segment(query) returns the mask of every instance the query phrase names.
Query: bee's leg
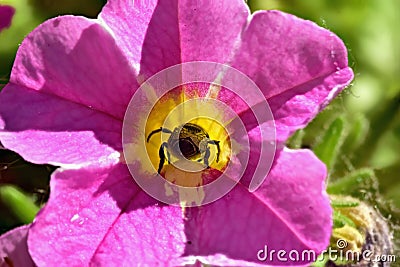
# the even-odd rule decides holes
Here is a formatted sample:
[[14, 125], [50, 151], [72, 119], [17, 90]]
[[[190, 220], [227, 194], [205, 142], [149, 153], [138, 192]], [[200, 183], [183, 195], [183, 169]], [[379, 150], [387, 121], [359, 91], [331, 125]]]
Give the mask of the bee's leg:
[[154, 130], [149, 134], [147, 138], [147, 142], [149, 142], [150, 138], [155, 134], [160, 132], [167, 133], [171, 134], [172, 132], [171, 130], [161, 127], [158, 129]]
[[220, 152], [220, 144], [219, 146], [220, 141], [214, 140], [210, 140], [206, 143], [216, 145], [217, 149], [217, 156], [216, 160], [217, 164], [219, 162]]
[[207, 147], [205, 151], [204, 159], [204, 163], [207, 167], [208, 169], [209, 167], [209, 160], [208, 162], [210, 155], [210, 150], [208, 146]]
[[[159, 152], [159, 156], [160, 160], [158, 169], [158, 173], [159, 175], [164, 165], [165, 161], [165, 155], [164, 150], [166, 147], [168, 151], [168, 147], [166, 142], [164, 142], [160, 147]], [[169, 156], [169, 151], [168, 154]], [[169, 159], [168, 160], [169, 162]]]
[[[167, 149], [167, 158], [168, 164], [171, 164], [171, 158], [169, 150]], [[165, 147], [167, 148], [167, 146]]]

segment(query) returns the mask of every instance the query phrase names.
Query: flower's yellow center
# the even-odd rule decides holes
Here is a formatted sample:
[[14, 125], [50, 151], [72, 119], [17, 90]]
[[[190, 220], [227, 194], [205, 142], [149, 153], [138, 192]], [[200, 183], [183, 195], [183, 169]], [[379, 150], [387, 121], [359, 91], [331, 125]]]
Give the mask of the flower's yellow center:
[[[145, 129], [145, 138], [151, 137], [146, 144], [146, 151], [152, 165], [152, 171], [155, 172], [160, 168], [160, 153], [164, 155], [165, 160], [162, 169], [161, 174], [166, 178], [172, 176], [167, 173], [179, 172], [181, 177], [184, 172], [188, 176], [194, 177], [196, 172], [207, 169], [207, 163], [210, 168], [222, 171], [227, 167], [231, 154], [231, 145], [228, 132], [223, 124], [227, 122], [218, 106], [212, 101], [196, 96], [189, 97], [185, 92], [185, 87], [174, 89], [163, 96], [156, 102], [147, 119]], [[184, 144], [188, 139], [187, 150], [183, 147], [178, 145], [180, 141]], [[194, 125], [194, 131], [184, 125]], [[155, 130], [163, 128], [163, 131], [159, 131], [151, 135]], [[186, 131], [186, 135], [180, 133], [181, 128]], [[193, 157], [184, 157], [189, 154], [193, 154]], [[220, 151], [217, 163], [218, 147]], [[185, 136], [187, 140], [180, 140]], [[204, 136], [208, 133], [208, 139]], [[205, 148], [209, 150], [206, 154]], [[199, 153], [195, 153], [196, 149]], [[207, 145], [204, 144], [208, 141]], [[160, 147], [164, 144], [163, 148]]]

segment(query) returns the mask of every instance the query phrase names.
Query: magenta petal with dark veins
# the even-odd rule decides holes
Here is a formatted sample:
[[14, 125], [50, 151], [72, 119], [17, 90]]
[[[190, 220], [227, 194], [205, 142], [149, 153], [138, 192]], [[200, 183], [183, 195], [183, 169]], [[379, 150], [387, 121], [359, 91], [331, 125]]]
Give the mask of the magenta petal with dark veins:
[[133, 70], [112, 36], [98, 21], [76, 16], [61, 16], [44, 22], [26, 37], [18, 50], [10, 78], [10, 82], [36, 91], [43, 94], [54, 96], [79, 104], [90, 107], [92, 109], [122, 120], [127, 105], [132, 95], [138, 87]]
[[14, 150], [30, 162], [41, 164], [49, 163], [54, 165], [75, 168], [89, 165], [106, 166], [118, 163], [121, 149], [121, 140], [122, 122], [106, 114], [56, 96], [41, 93], [22, 86], [9, 83], [0, 94], [0, 140], [5, 147]]
[[253, 14], [249, 24], [243, 34], [242, 41], [233, 61], [232, 66], [248, 75], [260, 88], [267, 99], [286, 91], [294, 87], [308, 82], [317, 78], [331, 74], [339, 70], [347, 67], [347, 51], [342, 41], [334, 34], [310, 21], [304, 20], [283, 12], [282, 11], [260, 11]]
[[320, 77], [307, 83], [300, 85], [268, 99], [271, 108], [275, 119], [277, 141], [284, 143], [289, 136], [299, 129], [303, 128], [321, 111], [353, 80], [353, 71], [349, 68], [344, 68], [324, 77]]
[[[53, 174], [51, 182], [51, 195], [48, 203], [38, 216], [31, 228], [28, 242], [33, 259], [40, 266], [51, 266], [61, 264], [65, 266], [86, 266], [92, 264], [101, 263], [105, 265], [122, 266], [118, 263], [155, 263], [160, 260], [165, 262], [170, 259], [176, 259], [183, 253], [185, 241], [183, 233], [184, 223], [180, 207], [163, 205], [149, 196], [139, 188], [131, 177], [125, 164], [120, 164], [113, 167], [102, 169], [58, 170]], [[48, 256], [49, 251], [53, 252], [52, 257]]]
[[139, 74], [141, 80], [145, 79], [167, 67], [184, 62], [195, 61], [210, 61], [222, 63], [226, 63], [230, 60], [237, 45], [240, 41], [241, 33], [246, 24], [250, 9], [240, 0], [198, 1], [185, 0], [159, 1], [150, 1], [110, 0], [98, 17], [110, 28], [115, 35], [116, 41]]
[[277, 137], [278, 141], [284, 143], [293, 132], [304, 127], [312, 119], [342, 90], [353, 80], [353, 72], [347, 65], [347, 51], [341, 39], [331, 32], [310, 21], [304, 20], [283, 12], [271, 11], [259, 11], [253, 14], [249, 23], [242, 36], [241, 44], [236, 52], [231, 66], [236, 68], [250, 77], [257, 85], [263, 93], [269, 104], [276, 121]]
[[230, 193], [221, 199], [205, 207], [191, 208], [186, 211], [188, 220], [185, 226], [186, 238], [192, 242], [186, 247], [185, 255], [198, 255], [200, 260], [207, 263], [228, 266], [253, 266], [254, 264], [283, 265], [305, 265], [309, 260], [304, 260], [281, 262], [276, 256], [265, 262], [257, 260], [257, 252], [267, 245], [270, 250], [284, 250], [288, 253], [292, 250], [296, 250], [300, 253], [305, 250], [312, 250], [316, 256], [325, 249], [329, 241], [331, 228], [331, 209], [329, 199], [325, 191], [325, 178], [327, 173], [325, 165], [315, 157], [311, 151], [305, 150], [294, 150], [284, 149], [280, 154], [264, 184], [254, 193], [249, 193], [245, 186], [236, 186]]
[[27, 237], [30, 225], [26, 225], [14, 229], [0, 236], [0, 267], [7, 267], [14, 266], [16, 267], [21, 266], [28, 267], [35, 266], [29, 254], [27, 244]]
[[[266, 182], [254, 193], [249, 193], [244, 186], [239, 185], [223, 198], [206, 206], [184, 210], [175, 206], [164, 205], [154, 200], [138, 188], [130, 177], [125, 166], [120, 165], [112, 169], [98, 171], [90, 170], [68, 171], [57, 171], [52, 178], [52, 194], [48, 204], [38, 216], [30, 232], [29, 241], [30, 250], [37, 265], [61, 262], [66, 264], [95, 265], [121, 265], [140, 264], [144, 265], [165, 264], [180, 264], [193, 262], [197, 259], [208, 263], [233, 266], [260, 263], [257, 259], [257, 252], [266, 245], [271, 249], [289, 251], [295, 249], [299, 251], [312, 250], [317, 254], [325, 248], [330, 236], [331, 222], [331, 210], [325, 190], [324, 180], [326, 176], [326, 168], [309, 150], [294, 151], [285, 149], [280, 154]], [[54, 250], [51, 260], [46, 255], [48, 250]], [[293, 263], [303, 265], [310, 261], [305, 260]], [[276, 259], [268, 264], [280, 264]]]

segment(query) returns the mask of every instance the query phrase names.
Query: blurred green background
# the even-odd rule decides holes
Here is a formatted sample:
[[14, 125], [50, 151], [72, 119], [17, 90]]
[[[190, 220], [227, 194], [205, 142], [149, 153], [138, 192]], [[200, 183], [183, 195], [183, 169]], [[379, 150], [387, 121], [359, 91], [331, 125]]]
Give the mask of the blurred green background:
[[[327, 164], [330, 171], [329, 179], [330, 187], [329, 192], [351, 195], [363, 199], [377, 207], [384, 216], [389, 219], [394, 230], [400, 219], [400, 95], [400, 0], [315, 0], [311, 1], [297, 0], [247, 0], [252, 11], [263, 9], [279, 9], [313, 21], [321, 26], [331, 30], [343, 39], [349, 51], [349, 64], [355, 72], [355, 81], [305, 129], [296, 133], [287, 144], [294, 148], [311, 148]], [[49, 175], [55, 168], [51, 166], [38, 166], [25, 162], [16, 154], [0, 148], [0, 233], [21, 224], [30, 222], [38, 210], [45, 202], [48, 196], [48, 187]], [[17, 9], [10, 28], [0, 33], [0, 78], [3, 84], [7, 81], [18, 46], [26, 35], [39, 24], [49, 18], [64, 14], [77, 14], [95, 18], [106, 1], [92, 0], [81, 1], [75, 0], [21, 0], [5, 1], [0, 0], [0, 4], [10, 4]], [[400, 239], [395, 231], [395, 241]]]

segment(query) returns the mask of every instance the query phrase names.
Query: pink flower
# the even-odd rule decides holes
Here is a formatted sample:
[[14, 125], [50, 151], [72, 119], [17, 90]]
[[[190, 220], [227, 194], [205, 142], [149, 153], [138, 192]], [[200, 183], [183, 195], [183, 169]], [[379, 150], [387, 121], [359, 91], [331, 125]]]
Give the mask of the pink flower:
[[12, 18], [15, 12], [15, 10], [13, 7], [6, 5], [0, 5], [0, 32], [4, 29], [10, 27]]
[[[348, 68], [346, 48], [338, 37], [312, 23], [278, 11], [263, 11], [250, 15], [247, 6], [241, 0], [203, 1], [147, 1], [111, 0], [95, 20], [72, 16], [59, 17], [43, 23], [24, 40], [17, 54], [9, 83], [0, 94], [0, 141], [4, 146], [17, 152], [27, 160], [36, 163], [46, 163], [61, 166], [52, 176], [50, 200], [29, 229], [28, 246], [30, 253], [37, 266], [76, 266], [181, 265], [198, 261], [223, 266], [288, 265], [306, 265], [311, 259], [291, 260], [286, 253], [287, 263], [274, 256], [261, 261], [257, 256], [267, 245], [269, 250], [301, 251], [310, 250], [317, 254], [327, 247], [331, 230], [331, 210], [325, 190], [326, 167], [308, 150], [291, 150], [283, 147], [289, 134], [303, 127], [353, 79], [352, 70]], [[247, 120], [249, 108], [227, 89], [221, 89], [214, 97], [232, 108], [245, 123], [251, 147], [249, 165], [240, 183], [221, 199], [205, 206], [185, 208], [161, 203], [145, 193], [133, 180], [122, 157], [122, 122], [130, 99], [142, 83], [157, 72], [176, 64], [192, 61], [208, 61], [227, 64], [243, 72], [255, 82], [268, 102], [275, 118], [278, 153], [268, 176], [255, 192], [248, 192], [249, 180], [260, 156], [257, 147], [262, 142], [260, 132], [264, 125], [253, 125], [254, 120]], [[205, 91], [193, 89], [193, 97], [204, 97]], [[265, 101], [252, 96], [254, 101]], [[146, 138], [142, 133], [138, 138]]]

